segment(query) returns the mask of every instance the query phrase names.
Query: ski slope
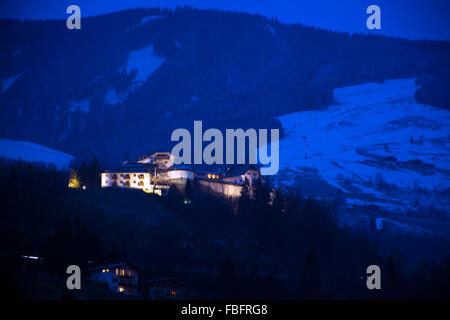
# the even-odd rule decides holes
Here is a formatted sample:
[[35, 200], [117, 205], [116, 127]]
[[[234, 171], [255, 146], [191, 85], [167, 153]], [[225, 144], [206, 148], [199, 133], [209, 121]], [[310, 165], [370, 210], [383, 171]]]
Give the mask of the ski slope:
[[348, 205], [367, 205], [372, 204], [389, 209], [402, 210], [422, 210], [430, 207], [448, 212], [450, 205], [445, 193], [450, 187], [450, 111], [418, 103], [414, 98], [416, 88], [415, 79], [387, 80], [383, 83], [371, 83], [335, 89], [334, 94], [336, 104], [324, 110], [299, 112], [286, 115], [279, 118], [287, 136], [280, 141], [280, 172], [276, 178], [281, 186], [300, 185], [303, 192], [322, 197], [333, 197], [333, 193], [341, 191], [345, 195]]
[[0, 158], [3, 158], [15, 160], [21, 159], [25, 161], [42, 163], [55, 165], [59, 170], [68, 168], [70, 163], [74, 158], [73, 156], [32, 142], [12, 140], [8, 139], [0, 139]]

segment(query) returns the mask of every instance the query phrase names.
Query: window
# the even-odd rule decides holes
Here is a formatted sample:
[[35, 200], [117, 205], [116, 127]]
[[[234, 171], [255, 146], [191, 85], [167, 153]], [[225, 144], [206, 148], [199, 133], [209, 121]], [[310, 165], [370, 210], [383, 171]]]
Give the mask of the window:
[[113, 180], [117, 180], [117, 174], [113, 174], [112, 177]]
[[144, 175], [142, 174], [141, 174], [137, 177], [141, 180], [145, 179], [144, 178]]

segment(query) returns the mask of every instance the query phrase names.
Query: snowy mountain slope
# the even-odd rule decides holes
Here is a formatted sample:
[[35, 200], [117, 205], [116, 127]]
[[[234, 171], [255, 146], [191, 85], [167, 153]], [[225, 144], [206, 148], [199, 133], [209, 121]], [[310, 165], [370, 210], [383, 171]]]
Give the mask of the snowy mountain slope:
[[20, 141], [5, 139], [0, 139], [0, 158], [13, 159], [21, 159], [25, 161], [51, 164], [55, 165], [59, 169], [63, 169], [68, 168], [70, 163], [74, 158], [73, 156], [38, 144], [25, 141]]
[[144, 48], [130, 52], [129, 56], [126, 63], [125, 68], [128, 75], [134, 70], [137, 72], [135, 80], [139, 82], [144, 82], [151, 76], [153, 72], [161, 66], [164, 62], [165, 58], [160, 57], [156, 56], [154, 52], [154, 47], [152, 43]]
[[[0, 71], [0, 105], [2, 109], [0, 120], [0, 137], [45, 143], [49, 147], [72, 154], [81, 160], [90, 161], [94, 155], [108, 166], [117, 166], [127, 153], [131, 159], [152, 150], [171, 150], [171, 132], [178, 128], [191, 128], [193, 121], [201, 119], [206, 126], [213, 128], [281, 128], [275, 117], [293, 112], [317, 109], [332, 103], [334, 88], [353, 84], [392, 78], [420, 77], [447, 69], [450, 43], [409, 41], [384, 37], [356, 36], [298, 25], [285, 24], [257, 15], [182, 7], [172, 10], [157, 8], [127, 10], [88, 18], [80, 32], [68, 32], [64, 20], [33, 21], [5, 20], [0, 22], [4, 32], [0, 34], [2, 67]], [[422, 88], [431, 87], [418, 96], [445, 106], [447, 87], [441, 87], [428, 77]]]
[[303, 192], [322, 197], [335, 197], [339, 189], [345, 197], [349, 206], [374, 204], [381, 207], [398, 211], [424, 211], [435, 210], [449, 212], [450, 206], [447, 194], [450, 187], [450, 111], [417, 103], [414, 98], [416, 87], [414, 79], [387, 80], [383, 83], [371, 83], [335, 89], [334, 96], [338, 104], [331, 106], [326, 110], [298, 112], [279, 117], [287, 137], [280, 141], [280, 172], [277, 178], [280, 185], [300, 185]]

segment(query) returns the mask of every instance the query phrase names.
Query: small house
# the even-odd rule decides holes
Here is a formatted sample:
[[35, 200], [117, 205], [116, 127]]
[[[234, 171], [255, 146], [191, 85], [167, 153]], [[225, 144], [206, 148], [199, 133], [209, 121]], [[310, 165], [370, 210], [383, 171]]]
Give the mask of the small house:
[[115, 292], [126, 295], [131, 295], [138, 296], [139, 294], [138, 288], [141, 274], [142, 273], [140, 269], [129, 263], [124, 262], [120, 263], [99, 266], [89, 270], [90, 275], [89, 278], [90, 280], [106, 284], [109, 289]]

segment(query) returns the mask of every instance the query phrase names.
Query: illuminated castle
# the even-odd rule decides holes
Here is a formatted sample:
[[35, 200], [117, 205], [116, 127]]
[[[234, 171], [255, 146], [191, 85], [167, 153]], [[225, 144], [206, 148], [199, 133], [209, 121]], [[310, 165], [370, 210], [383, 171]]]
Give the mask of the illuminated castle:
[[187, 180], [195, 180], [201, 186], [227, 197], [239, 197], [246, 178], [251, 185], [260, 177], [260, 171], [256, 168], [239, 165], [228, 168], [225, 173], [195, 171], [187, 165], [174, 165], [174, 157], [171, 153], [165, 152], [158, 152], [140, 158], [137, 162], [131, 162], [127, 161], [120, 167], [116, 170], [110, 171], [106, 171], [101, 174], [101, 184], [102, 188], [108, 187], [129, 188], [140, 189], [148, 193], [154, 193], [161, 196], [167, 194], [171, 185], [176, 185], [180, 190], [184, 190]]

